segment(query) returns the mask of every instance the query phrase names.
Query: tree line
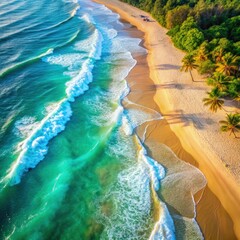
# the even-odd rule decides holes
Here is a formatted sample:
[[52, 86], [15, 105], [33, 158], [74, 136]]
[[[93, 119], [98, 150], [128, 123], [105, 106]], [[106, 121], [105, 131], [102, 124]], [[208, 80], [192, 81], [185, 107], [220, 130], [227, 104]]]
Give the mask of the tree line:
[[[194, 80], [191, 73], [192, 69], [197, 69], [199, 73], [206, 76], [206, 83], [212, 88], [203, 100], [204, 105], [209, 107], [211, 111], [215, 112], [219, 110], [225, 110], [224, 105], [225, 100], [231, 100], [238, 111], [240, 100], [240, 7], [239, 0], [122, 0], [125, 2], [151, 13], [154, 18], [163, 26], [169, 30], [167, 34], [170, 36], [175, 46], [180, 49], [186, 52], [186, 54], [182, 61], [183, 63], [182, 70], [190, 72], [193, 82]], [[228, 131], [236, 137], [236, 132], [240, 130], [240, 112], [226, 113], [226, 120], [220, 121], [221, 127], [221, 131]]]

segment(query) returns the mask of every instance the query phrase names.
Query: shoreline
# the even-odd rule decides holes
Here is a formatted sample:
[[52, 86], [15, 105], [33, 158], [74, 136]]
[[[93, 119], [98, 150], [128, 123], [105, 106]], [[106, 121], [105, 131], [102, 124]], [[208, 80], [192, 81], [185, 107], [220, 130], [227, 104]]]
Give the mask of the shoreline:
[[[217, 197], [233, 221], [235, 234], [240, 239], [240, 210], [238, 205], [240, 201], [240, 165], [237, 163], [240, 162], [240, 154], [238, 155], [240, 144], [237, 140], [217, 132], [217, 124], [219, 120], [224, 118], [223, 113], [213, 114], [207, 111], [203, 106], [202, 101], [202, 97], [208, 88], [204, 82], [191, 83], [190, 74], [181, 72], [179, 70], [184, 53], [174, 47], [168, 36], [165, 35], [167, 31], [154, 21], [149, 22], [145, 22], [138, 16], [141, 14], [147, 15], [152, 19], [150, 15], [134, 7], [115, 0], [94, 0], [97, 2], [105, 5], [114, 11], [120, 14], [123, 19], [129, 22], [145, 34], [144, 39], [147, 48], [149, 52], [147, 57], [150, 73], [150, 78], [153, 80], [156, 94], [153, 97], [165, 119], [169, 125], [171, 130], [176, 136], [185, 153], [191, 155], [196, 162], [192, 164], [197, 166], [204, 174], [208, 182], [208, 187]], [[181, 148], [171, 146], [172, 149], [178, 157], [186, 161], [182, 152]], [[201, 214], [207, 211], [207, 206], [201, 206]], [[194, 75], [195, 79], [202, 79], [195, 70]], [[153, 138], [159, 139], [151, 132]], [[183, 89], [185, 94], [183, 96]]]
[[[144, 144], [150, 156], [158, 162], [158, 156], [162, 156], [164, 150], [164, 154], [166, 154], [166, 148], [161, 146], [167, 146], [172, 150], [171, 163], [163, 163], [162, 159], [159, 159], [160, 163], [167, 167], [170, 172], [175, 165], [178, 158], [180, 161], [189, 163], [198, 168], [198, 164], [194, 158], [188, 153], [184, 149], [175, 133], [171, 129], [165, 118], [160, 120], [155, 120], [146, 122], [137, 128], [137, 134], [141, 139], [147, 128]], [[206, 237], [206, 239], [211, 239], [212, 235], [217, 239], [229, 239], [233, 240], [236, 239], [233, 229], [233, 223], [229, 215], [225, 210], [217, 198], [207, 186], [198, 192], [198, 193], [194, 195], [195, 205], [195, 214], [197, 214], [195, 218]], [[137, 64], [130, 72], [127, 78], [128, 83], [131, 87], [131, 91], [127, 97], [131, 101], [136, 104], [152, 109], [158, 112], [160, 111], [159, 106], [153, 100], [156, 90], [153, 86], [153, 82], [149, 76], [149, 69], [146, 56], [139, 57], [135, 57]], [[140, 31], [131, 27], [130, 36], [140, 38], [144, 36], [135, 33]], [[205, 213], [213, 213], [210, 217]], [[144, 47], [145, 42], [141, 43]], [[128, 109], [128, 103], [125, 107]], [[140, 72], [141, 77], [138, 76]], [[144, 90], [144, 96], [142, 93]], [[180, 160], [184, 158], [184, 161]]]

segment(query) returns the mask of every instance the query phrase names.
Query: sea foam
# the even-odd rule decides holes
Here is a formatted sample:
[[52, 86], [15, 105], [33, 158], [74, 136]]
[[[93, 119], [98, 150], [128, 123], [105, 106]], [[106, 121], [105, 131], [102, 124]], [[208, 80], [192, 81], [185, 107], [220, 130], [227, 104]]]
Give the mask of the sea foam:
[[173, 221], [171, 216], [167, 208], [166, 204], [162, 202], [159, 199], [159, 203], [161, 210], [159, 215], [159, 219], [156, 223], [152, 232], [149, 238], [149, 240], [174, 240], [176, 239], [175, 234], [175, 229]]
[[28, 171], [28, 169], [33, 168], [42, 160], [43, 160], [48, 150], [48, 142], [59, 133], [65, 129], [65, 125], [69, 120], [72, 113], [69, 101], [63, 100], [56, 109], [44, 118], [38, 126], [31, 134], [21, 145], [21, 152], [19, 156], [10, 169], [9, 174], [8, 172], [7, 178], [10, 179], [11, 184], [15, 184], [19, 183], [24, 172]]
[[[58, 133], [62, 132], [65, 128], [66, 123], [70, 120], [72, 113], [70, 102], [74, 102], [75, 98], [84, 93], [89, 88], [88, 85], [92, 80], [92, 71], [96, 60], [100, 59], [101, 55], [101, 51], [103, 38], [101, 32], [96, 28], [93, 34], [93, 40], [91, 43], [91, 48], [89, 54], [87, 58], [83, 63], [79, 72], [73, 79], [66, 83], [66, 91], [67, 97], [60, 102], [57, 107], [44, 118], [40, 123], [31, 133], [20, 145], [20, 153], [17, 159], [13, 164], [9, 170], [7, 176], [3, 179], [5, 183], [6, 182], [10, 182], [11, 185], [18, 184], [21, 180], [22, 175], [30, 169], [35, 168], [38, 163], [43, 160], [48, 151], [48, 144], [51, 139], [55, 137]], [[52, 64], [60, 64], [61, 60], [65, 60], [64, 56], [59, 55], [56, 57], [52, 56], [46, 57], [43, 60]], [[49, 50], [44, 56], [47, 54], [51, 54], [53, 50]], [[71, 67], [70, 66], [64, 61], [65, 66]]]
[[37, 127], [39, 123], [37, 122], [35, 117], [33, 117], [29, 116], [29, 117], [26, 116], [21, 119], [15, 122], [14, 133], [18, 136], [22, 138], [25, 138], [29, 136], [33, 130]]
[[69, 101], [74, 101], [75, 97], [76, 97], [84, 93], [89, 88], [88, 85], [92, 80], [92, 72], [94, 65], [95, 61], [100, 59], [101, 54], [102, 42], [103, 41], [102, 34], [97, 30], [95, 30], [94, 35], [94, 42], [92, 43], [91, 50], [89, 54], [89, 58], [84, 62], [78, 75], [75, 77], [70, 81], [66, 83], [67, 89], [66, 87], [66, 92]]
[[159, 197], [158, 196], [157, 192], [160, 188], [161, 180], [163, 180], [166, 174], [165, 171], [164, 167], [159, 163], [147, 155], [147, 151], [144, 147], [139, 138], [138, 137], [138, 142], [140, 146], [139, 157], [140, 160], [145, 162], [147, 165], [149, 170], [149, 174], [151, 179], [151, 184], [152, 184], [155, 198], [157, 201], [160, 208], [159, 219], [155, 224], [153, 229], [149, 238], [151, 240], [175, 240], [175, 229], [174, 225], [173, 220], [165, 203], [161, 201]]

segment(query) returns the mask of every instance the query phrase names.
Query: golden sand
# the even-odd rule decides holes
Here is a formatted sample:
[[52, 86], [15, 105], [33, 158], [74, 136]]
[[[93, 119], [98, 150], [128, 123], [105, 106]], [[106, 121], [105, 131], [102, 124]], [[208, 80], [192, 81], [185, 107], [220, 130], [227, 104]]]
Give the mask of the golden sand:
[[[203, 107], [202, 101], [208, 88], [201, 76], [194, 72], [194, 77], [197, 82], [192, 82], [190, 75], [179, 70], [184, 53], [174, 47], [166, 33], [166, 29], [162, 28], [158, 23], [153, 20], [149, 14], [127, 4], [114, 0], [95, 0], [105, 5], [120, 14], [122, 18], [131, 23], [144, 33], [145, 46], [149, 52], [147, 58], [142, 57], [138, 58], [138, 64], [131, 72], [128, 78], [129, 84], [131, 87], [131, 92], [128, 98], [132, 101], [159, 111], [163, 114], [165, 120], [155, 121], [149, 123], [146, 145], [148, 141], [154, 141], [165, 144], [170, 147], [179, 158], [196, 166], [202, 171], [209, 182], [197, 207], [197, 220], [206, 239], [232, 239], [240, 238], [240, 185], [240, 141], [220, 132], [218, 122], [224, 118], [225, 113], [221, 112], [213, 114]], [[140, 15], [147, 15], [153, 21], [149, 22], [143, 21]], [[142, 92], [141, 97], [139, 97], [139, 92]], [[135, 82], [130, 82], [132, 78]]]

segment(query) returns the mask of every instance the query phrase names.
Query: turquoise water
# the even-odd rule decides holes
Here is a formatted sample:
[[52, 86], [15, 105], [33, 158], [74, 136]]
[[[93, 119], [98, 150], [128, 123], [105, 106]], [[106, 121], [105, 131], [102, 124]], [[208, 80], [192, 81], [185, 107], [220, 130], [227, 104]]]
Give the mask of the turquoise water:
[[[130, 109], [123, 109], [122, 100], [128, 101], [127, 96], [130, 90], [125, 78], [136, 63], [132, 56], [138, 54], [146, 55], [146, 50], [139, 46], [140, 39], [130, 37], [128, 33], [129, 24], [120, 23], [119, 16], [105, 7], [89, 1], [75, 1], [65, 0], [49, 1], [43, 0], [9, 1], [3, 0], [0, 4], [0, 26], [2, 30], [0, 38], [0, 107], [1, 111], [0, 122], [0, 142], [1, 146], [0, 159], [0, 239], [175, 239], [179, 236], [194, 236], [194, 240], [203, 238], [196, 222], [192, 195], [205, 185], [205, 179], [198, 170], [178, 160], [170, 150], [164, 147], [159, 156], [173, 164], [161, 164], [149, 157], [144, 145], [144, 141], [135, 134], [134, 128], [151, 119], [161, 119], [161, 115], [153, 110], [136, 105]], [[182, 180], [178, 182], [181, 171], [190, 175], [188, 179], [181, 176]]]

